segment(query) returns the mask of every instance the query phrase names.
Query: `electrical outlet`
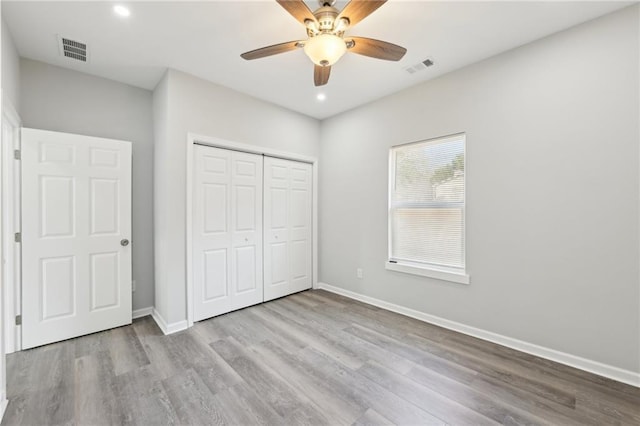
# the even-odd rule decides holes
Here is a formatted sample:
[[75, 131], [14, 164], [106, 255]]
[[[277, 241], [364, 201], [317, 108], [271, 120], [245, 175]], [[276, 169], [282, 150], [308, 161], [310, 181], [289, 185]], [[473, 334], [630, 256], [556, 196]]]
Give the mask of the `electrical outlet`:
[[357, 272], [357, 277], [358, 279], [362, 279], [363, 277], [363, 272], [362, 268], [357, 268], [356, 274]]
[[134, 280], [132, 280], [132, 292], [136, 292], [136, 281]]

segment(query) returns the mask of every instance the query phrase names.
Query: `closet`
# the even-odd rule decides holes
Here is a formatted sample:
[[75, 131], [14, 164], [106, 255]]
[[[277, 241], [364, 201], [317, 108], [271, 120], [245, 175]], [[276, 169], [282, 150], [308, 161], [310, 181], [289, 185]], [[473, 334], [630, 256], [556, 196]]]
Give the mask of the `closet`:
[[192, 222], [193, 320], [198, 321], [310, 288], [312, 281], [312, 169], [311, 164], [195, 144], [193, 163], [193, 213]]

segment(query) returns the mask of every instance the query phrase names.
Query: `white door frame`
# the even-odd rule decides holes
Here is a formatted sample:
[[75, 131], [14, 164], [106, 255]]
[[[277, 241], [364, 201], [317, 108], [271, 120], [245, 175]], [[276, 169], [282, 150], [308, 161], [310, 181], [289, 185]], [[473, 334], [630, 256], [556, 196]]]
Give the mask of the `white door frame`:
[[192, 239], [193, 167], [193, 148], [194, 144], [204, 145], [219, 148], [227, 149], [308, 163], [312, 165], [312, 189], [313, 193], [312, 208], [312, 288], [317, 288], [318, 276], [318, 207], [318, 158], [284, 151], [277, 150], [244, 143], [234, 142], [214, 137], [188, 133], [187, 138], [186, 169], [186, 284], [187, 316], [188, 327], [193, 326], [193, 282], [192, 259]]
[[13, 140], [8, 143], [2, 142], [2, 204], [3, 208], [2, 223], [2, 252], [6, 263], [4, 264], [2, 281], [4, 285], [2, 297], [3, 297], [4, 347], [6, 354], [21, 350], [21, 327], [15, 324], [15, 317], [21, 314], [21, 280], [20, 273], [21, 257], [20, 244], [15, 242], [14, 234], [20, 231], [21, 214], [20, 209], [20, 161], [14, 160], [14, 150], [20, 151], [20, 134], [21, 120], [13, 105], [6, 99], [2, 99], [2, 122], [10, 125], [13, 130]]

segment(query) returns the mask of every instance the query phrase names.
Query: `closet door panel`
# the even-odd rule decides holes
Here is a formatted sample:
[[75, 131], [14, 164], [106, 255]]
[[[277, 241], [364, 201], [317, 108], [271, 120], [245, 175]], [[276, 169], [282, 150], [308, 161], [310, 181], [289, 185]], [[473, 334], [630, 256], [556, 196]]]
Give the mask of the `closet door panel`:
[[231, 305], [230, 291], [232, 258], [230, 250], [231, 244], [230, 226], [231, 198], [231, 152], [222, 150], [195, 145], [194, 151], [193, 244], [194, 320], [199, 320], [228, 311]]
[[311, 251], [312, 243], [312, 180], [311, 165], [306, 163], [298, 163], [292, 162], [290, 172], [290, 221], [291, 268], [290, 272], [292, 291], [296, 292], [311, 288], [312, 282], [312, 267], [311, 263], [312, 255]]
[[265, 274], [264, 295], [265, 301], [270, 300], [310, 288], [312, 283], [311, 274], [312, 267], [311, 238], [312, 198], [311, 165], [292, 161], [265, 157], [265, 179], [264, 183], [265, 199], [264, 217], [265, 235], [265, 249], [264, 268]]
[[233, 152], [232, 156], [233, 218], [233, 234], [232, 239], [234, 268], [232, 282], [232, 310], [263, 302], [263, 267], [262, 263], [263, 239], [262, 216], [263, 202], [263, 157], [258, 155], [237, 152]]
[[263, 248], [262, 229], [262, 156], [196, 145], [194, 149], [193, 242], [193, 296], [194, 320], [198, 321], [263, 301], [262, 266], [262, 252]]

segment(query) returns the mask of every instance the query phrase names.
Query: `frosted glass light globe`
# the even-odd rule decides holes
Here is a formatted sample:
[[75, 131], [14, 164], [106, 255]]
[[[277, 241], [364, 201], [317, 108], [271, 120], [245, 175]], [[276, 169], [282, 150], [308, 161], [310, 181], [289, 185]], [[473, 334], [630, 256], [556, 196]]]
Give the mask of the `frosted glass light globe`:
[[305, 42], [304, 49], [305, 54], [309, 57], [314, 64], [322, 66], [330, 66], [334, 64], [343, 56], [347, 49], [345, 41], [342, 38], [332, 34], [321, 34], [311, 38]]

